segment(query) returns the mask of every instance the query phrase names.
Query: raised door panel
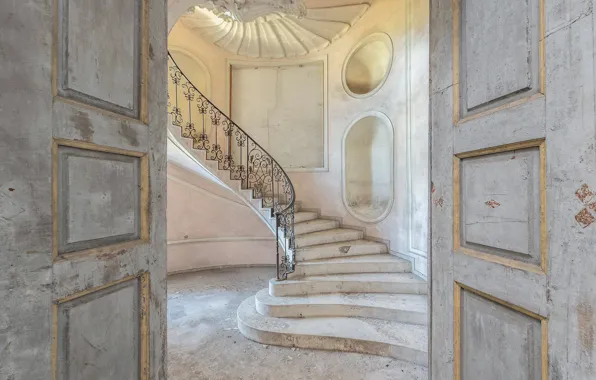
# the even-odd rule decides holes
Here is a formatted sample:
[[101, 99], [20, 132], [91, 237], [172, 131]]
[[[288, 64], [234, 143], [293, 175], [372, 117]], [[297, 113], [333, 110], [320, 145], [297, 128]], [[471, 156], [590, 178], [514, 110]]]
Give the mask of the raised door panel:
[[545, 273], [547, 248], [546, 244], [545, 195], [545, 145], [543, 139], [455, 155], [454, 162], [454, 249], [490, 261], [529, 271]]
[[504, 379], [519, 380], [541, 380], [547, 365], [546, 358], [547, 348], [546, 344], [547, 322], [540, 316], [469, 288], [456, 285], [454, 298], [455, 308], [455, 340], [454, 361], [456, 377], [463, 380], [500, 380]]
[[96, 379], [133, 379], [148, 380], [148, 328], [149, 276], [145, 273], [140, 275], [120, 280], [58, 300], [54, 306], [54, 363], [56, 380]]
[[56, 53], [55, 93], [62, 97], [130, 117], [144, 119], [146, 74], [146, 43], [143, 39], [146, 35], [146, 0], [56, 0], [57, 11], [55, 39]]
[[472, 0], [459, 0], [455, 5], [453, 17], [454, 75], [456, 81], [454, 101], [454, 117], [456, 121], [463, 120], [488, 112], [494, 112], [505, 106], [516, 104], [521, 100], [544, 92], [543, 70], [544, 66], [543, 13], [543, 0], [508, 0], [487, 2]]
[[149, 193], [147, 155], [139, 152], [122, 150], [93, 144], [66, 140], [55, 140], [53, 152], [54, 170], [54, 227], [55, 239], [54, 256], [62, 258], [74, 255], [84, 255], [92, 253], [94, 249], [111, 246], [115, 244], [128, 242], [145, 243], [149, 236], [148, 206]]

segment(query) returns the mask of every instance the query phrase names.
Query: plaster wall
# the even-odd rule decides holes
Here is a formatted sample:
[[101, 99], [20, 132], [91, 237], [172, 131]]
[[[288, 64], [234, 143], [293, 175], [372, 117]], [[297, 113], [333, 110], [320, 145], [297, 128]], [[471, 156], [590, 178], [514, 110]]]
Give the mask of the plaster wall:
[[204, 268], [226, 266], [269, 265], [275, 263], [275, 242], [270, 230], [247, 205], [240, 200], [236, 194], [209, 178], [170, 161], [168, 165], [167, 228], [167, 267], [169, 273], [187, 271]]
[[[318, 209], [323, 216], [339, 218], [345, 226], [352, 226], [364, 229], [368, 238], [386, 241], [392, 253], [413, 261], [415, 273], [426, 276], [429, 202], [428, 145], [428, 3], [403, 0], [377, 0], [357, 23], [341, 38], [324, 50], [309, 55], [300, 59], [327, 59], [328, 171], [290, 172], [298, 199], [306, 209]], [[394, 200], [392, 209], [385, 219], [375, 224], [366, 223], [350, 215], [342, 200], [342, 140], [346, 130], [353, 121], [369, 111], [383, 112], [391, 121], [394, 131]], [[365, 37], [375, 32], [383, 32], [390, 36], [393, 46], [393, 60], [390, 72], [384, 85], [373, 95], [367, 98], [356, 98], [349, 95], [342, 84], [342, 68], [345, 60], [352, 48]], [[181, 24], [177, 24], [171, 30], [168, 43], [191, 52], [200, 58], [208, 69], [211, 77], [211, 100], [225, 112], [229, 113], [229, 63], [241, 61], [256, 64], [266, 62], [270, 64], [275, 62], [288, 63], [291, 59], [277, 61], [266, 59], [253, 59], [232, 54], [204, 40]], [[191, 69], [180, 66], [183, 71]]]
[[323, 60], [279, 66], [231, 64], [231, 118], [276, 159], [284, 169], [313, 169], [325, 167], [325, 135], [324, 88], [323, 84], [325, 64]]

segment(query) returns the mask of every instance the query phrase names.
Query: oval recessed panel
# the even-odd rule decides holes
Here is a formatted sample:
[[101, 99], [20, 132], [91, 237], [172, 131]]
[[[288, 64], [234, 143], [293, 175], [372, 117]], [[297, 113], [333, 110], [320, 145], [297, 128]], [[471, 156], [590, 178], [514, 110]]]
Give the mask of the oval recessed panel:
[[355, 97], [365, 97], [370, 96], [380, 89], [384, 83], [390, 71], [392, 62], [393, 50], [391, 39], [386, 33], [375, 33], [365, 38], [352, 49], [344, 64], [343, 73], [342, 77], [345, 90], [351, 95]]
[[386, 115], [378, 112], [370, 112], [361, 117], [349, 127], [344, 137], [343, 148], [343, 201], [351, 215], [363, 221], [374, 223], [384, 219], [390, 211], [393, 201], [393, 128], [389, 119]]

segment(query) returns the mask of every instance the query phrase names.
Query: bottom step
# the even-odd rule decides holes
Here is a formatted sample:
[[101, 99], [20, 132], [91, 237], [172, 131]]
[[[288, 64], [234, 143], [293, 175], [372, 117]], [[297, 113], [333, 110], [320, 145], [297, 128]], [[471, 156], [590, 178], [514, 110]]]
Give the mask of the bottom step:
[[257, 312], [255, 304], [254, 295], [242, 302], [238, 310], [238, 326], [241, 333], [248, 338], [259, 343], [282, 346], [315, 349], [353, 352], [390, 357], [426, 366], [427, 362], [427, 327], [369, 318], [358, 318], [340, 317], [299, 319], [266, 317]]

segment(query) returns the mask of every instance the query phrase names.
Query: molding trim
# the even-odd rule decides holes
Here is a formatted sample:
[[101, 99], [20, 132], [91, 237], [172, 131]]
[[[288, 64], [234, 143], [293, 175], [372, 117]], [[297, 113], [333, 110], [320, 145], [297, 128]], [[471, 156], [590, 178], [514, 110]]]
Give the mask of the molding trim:
[[461, 298], [463, 290], [467, 291], [485, 299], [488, 300], [537, 320], [541, 323], [541, 380], [548, 380], [548, 319], [545, 317], [532, 312], [528, 310], [467, 286], [455, 281], [454, 286], [453, 302], [454, 308], [453, 337], [454, 346], [453, 351], [454, 380], [461, 380], [461, 313], [462, 309]]
[[[342, 65], [341, 78], [343, 87], [345, 92], [352, 97], [358, 99], [363, 99], [371, 97], [377, 93], [382, 88], [383, 88], [391, 72], [395, 54], [393, 42], [390, 36], [384, 32], [374, 32], [374, 33], [367, 35], [355, 44], [348, 53]], [[374, 42], [383, 42], [390, 50], [390, 58], [386, 72], [382, 80], [377, 85], [377, 86], [368, 92], [363, 94], [358, 94], [351, 91], [348, 85], [346, 77], [348, 66], [352, 58], [363, 48], [368, 44]]]
[[468, 121], [489, 115], [502, 110], [518, 106], [531, 101], [544, 98], [546, 93], [546, 60], [545, 47], [546, 29], [545, 0], [538, 0], [538, 75], [537, 92], [521, 97], [514, 97], [512, 100], [496, 106], [487, 108], [476, 113], [462, 117], [461, 92], [462, 82], [460, 76], [461, 50], [461, 0], [452, 0], [452, 73], [453, 123], [455, 127]]
[[209, 243], [237, 242], [262, 241], [275, 241], [275, 237], [243, 237], [232, 236], [228, 237], [215, 237], [201, 238], [178, 240], [172, 240], [167, 242], [167, 245], [194, 244]]
[[80, 291], [69, 296], [54, 300], [52, 304], [52, 314], [51, 355], [52, 377], [53, 380], [58, 380], [59, 376], [58, 370], [59, 350], [59, 306], [64, 303], [74, 300], [135, 279], [139, 282], [139, 368], [139, 380], [149, 380], [150, 376], [150, 321], [149, 317], [150, 309], [150, 296], [151, 298], [149, 272], [144, 271], [135, 275], [125, 277], [116, 281], [104, 284], [97, 287]]
[[[52, 140], [51, 157], [51, 169], [52, 219], [52, 255], [53, 261], [66, 260], [81, 257], [111, 253], [119, 250], [132, 248], [138, 245], [146, 244], [150, 242], [150, 220], [149, 167], [148, 156], [146, 152], [131, 151], [77, 140], [70, 140], [55, 138]], [[139, 238], [77, 251], [61, 253], [59, 251], [60, 232], [59, 227], [60, 220], [59, 215], [59, 184], [60, 180], [59, 175], [59, 146], [75, 148], [99, 152], [135, 157], [139, 159], [139, 209], [140, 207], [139, 218], [140, 230]]]
[[[394, 173], [395, 167], [394, 148], [395, 132], [393, 124], [388, 116], [382, 112], [374, 111], [367, 111], [357, 115], [355, 119], [352, 120], [344, 133], [342, 140], [341, 153], [341, 158], [342, 162], [341, 167], [341, 177], [342, 199], [345, 208], [351, 216], [367, 224], [375, 224], [380, 222], [388, 216], [393, 207], [395, 195], [395, 177]], [[349, 206], [346, 194], [346, 140], [352, 129], [357, 123], [367, 117], [377, 117], [385, 122], [385, 126], [389, 128], [392, 140], [390, 145], [391, 153], [390, 175], [391, 197], [387, 206], [381, 215], [375, 218], [368, 219], [358, 214]]]
[[[546, 275], [548, 266], [547, 265], [548, 257], [547, 250], [548, 236], [546, 214], [546, 144], [544, 139], [537, 139], [528, 141], [515, 143], [484, 149], [461, 153], [453, 156], [453, 251], [462, 253], [486, 261], [529, 272]], [[532, 264], [479, 251], [461, 246], [461, 204], [461, 160], [467, 158], [476, 157], [518, 150], [529, 148], [539, 148], [539, 219], [539, 245], [540, 265]]]
[[67, 68], [68, 48], [65, 44], [69, 37], [64, 23], [69, 21], [61, 18], [66, 14], [68, 18], [68, 0], [52, 0], [51, 83], [53, 99], [62, 101], [96, 111], [118, 119], [140, 122], [148, 126], [149, 61], [150, 57], [149, 50], [149, 13], [150, 9], [149, 0], [136, 0], [134, 42], [135, 58], [133, 74], [134, 79], [133, 108], [128, 108], [77, 90], [65, 87], [66, 81], [64, 77], [64, 72]]
[[[412, 226], [414, 225], [413, 220], [413, 198], [412, 193], [413, 187], [412, 166], [412, 151], [411, 142], [413, 122], [412, 111], [412, 54], [412, 18], [411, 1], [406, 1], [406, 18], [405, 22], [406, 28], [406, 66], [405, 70], [406, 96], [406, 179], [407, 196], [408, 224], [408, 233], [407, 237], [408, 251], [413, 254], [422, 257], [427, 257], [427, 252], [421, 250], [413, 246]], [[430, 190], [430, 165], [427, 169], [429, 174], [428, 182], [429, 182], [428, 190]], [[430, 215], [430, 207], [427, 213], [427, 219]], [[427, 229], [427, 237], [429, 234], [430, 229]], [[427, 200], [429, 203], [430, 195]]]

